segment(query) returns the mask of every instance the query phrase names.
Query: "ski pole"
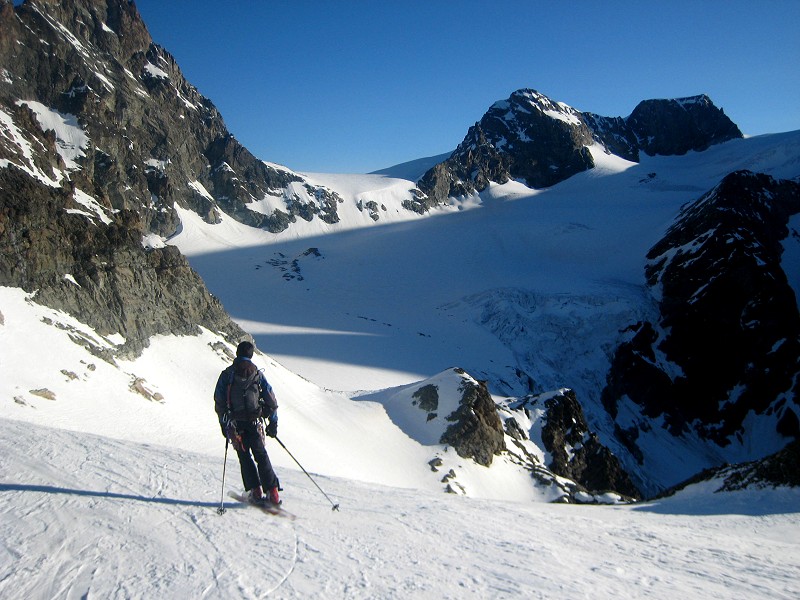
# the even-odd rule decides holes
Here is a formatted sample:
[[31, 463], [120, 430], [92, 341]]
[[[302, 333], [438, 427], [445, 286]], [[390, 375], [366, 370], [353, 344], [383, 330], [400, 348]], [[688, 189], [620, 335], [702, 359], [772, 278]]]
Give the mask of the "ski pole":
[[227, 462], [227, 457], [229, 442], [229, 440], [226, 435], [225, 455], [223, 467], [222, 484], [221, 498], [220, 503], [220, 507], [216, 510], [219, 515], [225, 514], [226, 510], [224, 506], [224, 492], [225, 478]]
[[322, 489], [306, 470], [292, 454], [279, 438], [275, 436], [276, 441], [280, 444], [283, 448], [301, 469], [305, 474], [326, 498], [332, 505], [332, 511], [339, 511], [339, 504], [333, 502], [330, 498]]

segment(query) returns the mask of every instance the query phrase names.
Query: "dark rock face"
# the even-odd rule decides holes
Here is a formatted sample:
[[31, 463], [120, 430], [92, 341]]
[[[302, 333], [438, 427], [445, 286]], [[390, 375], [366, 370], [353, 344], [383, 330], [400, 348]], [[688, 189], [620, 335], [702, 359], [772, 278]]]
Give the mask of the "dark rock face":
[[[445, 418], [452, 423], [441, 436], [440, 443], [451, 445], [462, 458], [470, 458], [481, 465], [488, 466], [492, 463], [493, 457], [506, 449], [502, 424], [497, 414], [495, 405], [484, 383], [475, 384], [465, 378], [461, 388], [463, 394], [458, 409]], [[426, 394], [427, 402], [431, 401]]]
[[225, 206], [234, 211], [253, 191], [266, 188], [285, 175], [275, 174], [243, 149], [237, 151], [215, 107], [186, 82], [171, 56], [153, 43], [133, 3], [123, 0], [36, 1], [15, 7], [6, 2], [0, 9], [0, 284], [36, 291], [35, 300], [70, 313], [103, 334], [120, 333], [127, 341], [118, 353], [133, 356], [147, 346], [150, 336], [160, 333], [190, 334], [202, 326], [235, 340], [245, 337], [175, 248], [146, 248], [142, 238], [149, 233], [172, 234], [178, 224], [175, 204], [195, 210], [210, 222], [218, 218], [217, 204], [202, 187], [214, 188], [215, 161], [230, 158], [232, 168], [262, 173], [251, 185], [227, 189]]
[[158, 334], [197, 335], [199, 325], [235, 341], [249, 337], [228, 316], [217, 299], [210, 295], [199, 277], [175, 247], [166, 247], [145, 251], [141, 244], [141, 222], [134, 211], [119, 211], [111, 223], [87, 224], [87, 217], [80, 212], [67, 212], [65, 206], [74, 211], [82, 210], [69, 189], [49, 188], [14, 167], [0, 169], [0, 285], [19, 287], [35, 293], [34, 301], [62, 310], [90, 325], [101, 335], [122, 334], [126, 341], [116, 354], [123, 356], [135, 356], [149, 344], [149, 337]]
[[742, 137], [741, 131], [705, 94], [691, 97], [675, 99], [646, 100], [639, 103], [628, 118], [610, 118], [588, 113], [582, 115], [597, 139], [612, 153], [632, 161], [639, 161], [640, 151], [650, 155], [681, 155], [691, 151], [702, 151], [715, 144]]
[[513, 93], [508, 100], [496, 103], [469, 131], [463, 141], [448, 159], [429, 170], [418, 182], [419, 189], [426, 195], [421, 202], [424, 209], [446, 202], [447, 198], [467, 195], [484, 190], [490, 182], [504, 183], [511, 179], [519, 180], [534, 188], [548, 187], [595, 166], [587, 147], [596, 141], [610, 152], [632, 161], [638, 161], [640, 150], [650, 154], [683, 154], [691, 150], [703, 150], [714, 144], [742, 136], [737, 126], [704, 95], [672, 100], [649, 100], [641, 102], [627, 118], [610, 118], [578, 111], [562, 103], [558, 103], [533, 90], [525, 89]]
[[[593, 493], [612, 491], [633, 499], [639, 499], [642, 495], [614, 454], [600, 442], [596, 434], [590, 430], [574, 391], [565, 389], [558, 394], [544, 400], [545, 415], [541, 435], [544, 448], [551, 456], [550, 462], [546, 465], [554, 474], [573, 480], [585, 489]], [[521, 401], [514, 409], [521, 410], [533, 408], [541, 402], [535, 397]], [[506, 421], [508, 429], [508, 422], [517, 422], [510, 419]]]
[[[604, 446], [600, 443], [596, 435], [590, 431], [584, 417], [583, 411], [573, 391], [567, 390], [562, 395], [546, 400], [547, 416], [542, 432], [542, 439], [546, 450], [552, 455], [552, 462], [548, 466], [554, 473], [574, 480], [593, 492], [611, 490], [633, 498], [640, 498], [640, 493], [615, 456]], [[566, 451], [571, 448], [571, 455]]]
[[742, 137], [741, 131], [721, 110], [715, 107], [707, 95], [669, 100], [648, 100], [641, 102], [627, 119], [627, 124], [639, 140], [639, 146], [647, 155], [682, 155], [691, 150], [700, 151], [707, 149], [711, 145]]
[[[692, 431], [723, 446], [745, 434], [744, 421], [749, 413], [771, 417], [778, 437], [800, 437], [797, 400], [800, 383], [800, 320], [795, 295], [781, 266], [782, 240], [787, 237], [789, 216], [800, 212], [800, 185], [749, 172], [730, 173], [715, 189], [685, 208], [663, 239], [648, 252], [647, 281], [659, 301], [661, 320], [657, 323], [639, 323], [630, 328], [628, 341], [617, 348], [602, 401], [614, 418], [624, 397], [638, 405], [645, 417], [664, 416], [666, 426], [675, 436]], [[640, 461], [644, 459], [636, 442], [638, 429], [618, 426], [617, 436]]]

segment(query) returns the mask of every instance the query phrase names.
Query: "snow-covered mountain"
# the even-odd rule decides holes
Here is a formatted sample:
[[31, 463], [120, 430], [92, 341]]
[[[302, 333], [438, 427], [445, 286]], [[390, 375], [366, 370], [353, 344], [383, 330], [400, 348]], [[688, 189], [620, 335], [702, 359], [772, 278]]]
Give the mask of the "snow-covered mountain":
[[[793, 436], [779, 434], [779, 422], [796, 410], [793, 397], [775, 398], [776, 408], [757, 408], [746, 422], [726, 418], [742, 412], [732, 396], [727, 406], [689, 431], [671, 431], [669, 419], [637, 410], [613, 411], [611, 398], [637, 397], [632, 386], [638, 363], [625, 360], [625, 351], [638, 323], [659, 323], [663, 317], [661, 285], [647, 285], [647, 257], [685, 206], [704, 197], [731, 170], [756, 169], [784, 179], [797, 171], [798, 133], [737, 140], [684, 156], [644, 158], [639, 165], [597, 153], [598, 167], [542, 192], [514, 184], [494, 185], [454, 213], [443, 211], [437, 217], [375, 229], [355, 229], [339, 234], [280, 240], [262, 233], [263, 244], [237, 249], [220, 246], [211, 253], [196, 243], [213, 235], [216, 229], [187, 214], [184, 231], [171, 241], [189, 253], [191, 262], [241, 325], [254, 334], [261, 347], [296, 372], [329, 389], [360, 391], [408, 384], [457, 365], [488, 384], [499, 405], [566, 387], [574, 389], [591, 431], [621, 459], [644, 493], [653, 493], [713, 465], [756, 458], [777, 450]], [[772, 277], [758, 265], [786, 273], [778, 299], [796, 293], [797, 227], [790, 219], [780, 263], [754, 260], [756, 272]], [[633, 358], [655, 352], [660, 362], [653, 363], [651, 382], [673, 375], [682, 358], [670, 360], [655, 346], [647, 352], [632, 352]], [[783, 302], [765, 301], [787, 336], [794, 318]], [[722, 445], [701, 426], [724, 422], [731, 442]], [[672, 326], [672, 339], [692, 340], [688, 333]], [[667, 415], [681, 411], [677, 402], [666, 405]], [[787, 351], [782, 369], [790, 369], [793, 354]], [[724, 274], [726, 261], [708, 257]], [[706, 340], [706, 349], [731, 340]], [[615, 368], [611, 387], [606, 380], [613, 363]], [[761, 330], [753, 321], [746, 336]], [[245, 239], [244, 230], [225, 239]], [[701, 384], [706, 373], [700, 372], [693, 381]], [[715, 252], [730, 246], [722, 240]], [[680, 282], [680, 271], [669, 276]], [[690, 425], [696, 417], [685, 413]]]
[[[430, 381], [448, 372], [455, 388], [478, 380], [497, 406], [476, 446], [461, 440], [453, 445], [436, 422], [458, 410], [431, 418], [425, 440], [478, 450], [458, 453], [485, 466], [525, 445], [517, 459], [526, 475], [546, 468], [567, 479], [596, 493], [617, 486], [626, 495], [651, 494], [722, 461], [758, 459], [798, 435], [796, 393], [798, 367], [796, 293], [796, 183], [778, 181], [798, 177], [796, 133], [743, 140], [736, 126], [704, 96], [641, 103], [629, 117], [611, 119], [583, 113], [529, 89], [492, 106], [457, 149], [418, 182], [379, 175], [304, 174], [256, 159], [232, 138], [212, 103], [186, 82], [172, 57], [152, 41], [132, 2], [33, 1], [2, 7], [4, 71], [0, 94], [0, 183], [4, 208], [2, 284], [28, 291], [36, 302], [67, 312], [95, 333], [74, 338], [107, 361], [136, 358], [156, 335], [220, 333], [216, 348], [251, 334], [265, 351], [317, 385], [385, 403], [398, 386], [439, 389]], [[551, 437], [571, 447], [547, 447], [535, 431], [551, 418], [531, 419], [528, 408], [550, 397], [570, 397], [581, 440], [564, 431]], [[727, 282], [737, 282], [739, 308], [771, 318], [739, 318], [735, 309], [716, 329], [702, 326], [731, 299]], [[722, 193], [731, 232], [706, 245], [717, 216], [702, 209]], [[590, 467], [573, 450], [591, 439], [605, 460]], [[775, 222], [758, 238], [741, 237], [738, 228], [757, 233], [768, 215]], [[770, 175], [731, 179], [728, 174], [745, 170]], [[745, 262], [728, 261], [733, 242]], [[766, 294], [753, 281], [776, 282]], [[742, 195], [757, 180], [762, 191]], [[703, 262], [686, 249], [702, 248]], [[465, 176], [437, 178], [462, 169]]]
[[546, 188], [596, 165], [589, 147], [597, 143], [607, 153], [638, 163], [640, 155], [682, 155], [689, 151], [702, 151], [714, 144], [743, 137], [738, 128], [706, 95], [676, 99], [642, 101], [627, 118], [611, 118], [582, 112], [562, 102], [554, 101], [538, 91], [525, 89], [514, 92], [507, 100], [496, 102], [472, 128], [449, 158], [431, 168], [418, 182], [425, 196], [418, 204], [419, 211], [446, 202], [449, 197], [458, 197], [483, 191], [492, 182], [520, 181], [532, 188]]
[[[673, 498], [626, 507], [551, 506], [548, 502], [610, 504], [655, 493], [720, 464], [760, 459], [798, 438], [798, 293], [800, 289], [800, 131], [746, 139], [706, 97], [644, 102], [627, 118], [610, 119], [578, 111], [526, 89], [493, 106], [453, 154], [372, 175], [310, 174], [256, 159], [231, 136], [214, 106], [186, 81], [167, 50], [154, 45], [132, 1], [27, 0], [20, 6], [0, 0], [0, 496], [0, 597], [146, 596], [511, 597], [634, 593], [666, 598], [681, 594], [796, 597], [799, 560], [796, 478], [779, 476], [797, 466], [796, 444], [764, 461], [700, 476]], [[280, 446], [267, 442], [296, 522], [266, 521], [258, 512], [231, 507], [223, 518], [214, 514], [225, 488], [240, 485], [231, 457], [222, 483], [224, 447], [210, 395], [237, 342], [251, 335], [280, 403], [280, 439], [343, 508], [339, 515]], [[570, 140], [563, 151], [529, 160], [535, 131]], [[416, 179], [423, 165], [443, 196]], [[242, 559], [242, 546], [260, 550]]]

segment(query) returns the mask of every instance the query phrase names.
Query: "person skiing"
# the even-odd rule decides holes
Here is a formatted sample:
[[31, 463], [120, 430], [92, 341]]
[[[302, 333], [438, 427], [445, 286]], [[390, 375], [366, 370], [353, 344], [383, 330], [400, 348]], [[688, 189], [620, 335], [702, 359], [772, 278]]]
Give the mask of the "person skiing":
[[[270, 503], [278, 506], [281, 502], [279, 495], [279, 482], [271, 464], [265, 445], [265, 434], [276, 438], [278, 421], [277, 412], [278, 404], [273, 390], [263, 374], [252, 361], [255, 348], [253, 343], [245, 341], [238, 345], [234, 362], [220, 373], [214, 392], [215, 408], [223, 435], [227, 438], [237, 452], [245, 490], [249, 492], [248, 499], [254, 503]], [[269, 420], [265, 431], [264, 418]]]

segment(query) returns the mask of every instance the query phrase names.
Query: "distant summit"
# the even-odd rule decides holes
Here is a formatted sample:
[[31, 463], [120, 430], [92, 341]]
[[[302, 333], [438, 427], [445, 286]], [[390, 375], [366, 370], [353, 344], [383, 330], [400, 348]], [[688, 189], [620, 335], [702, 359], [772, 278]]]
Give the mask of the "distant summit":
[[419, 210], [424, 211], [453, 197], [463, 196], [482, 191], [491, 182], [504, 183], [510, 180], [518, 180], [533, 188], [548, 187], [595, 166], [588, 146], [599, 144], [608, 152], [632, 161], [639, 161], [639, 153], [670, 155], [703, 150], [712, 145], [743, 136], [738, 127], [704, 95], [672, 100], [647, 100], [640, 103], [628, 118], [612, 118], [581, 112], [561, 102], [556, 102], [535, 90], [523, 89], [513, 93], [507, 100], [496, 102], [468, 132], [453, 154], [446, 160], [430, 169], [419, 181], [419, 188], [426, 196], [418, 205]]
[[629, 160], [638, 161], [640, 152], [650, 155], [682, 155], [689, 151], [704, 151], [712, 145], [743, 137], [742, 132], [711, 100], [706, 94], [683, 98], [646, 100], [639, 103], [629, 117], [623, 119], [602, 117], [588, 113], [584, 116], [600, 142], [611, 152]]

